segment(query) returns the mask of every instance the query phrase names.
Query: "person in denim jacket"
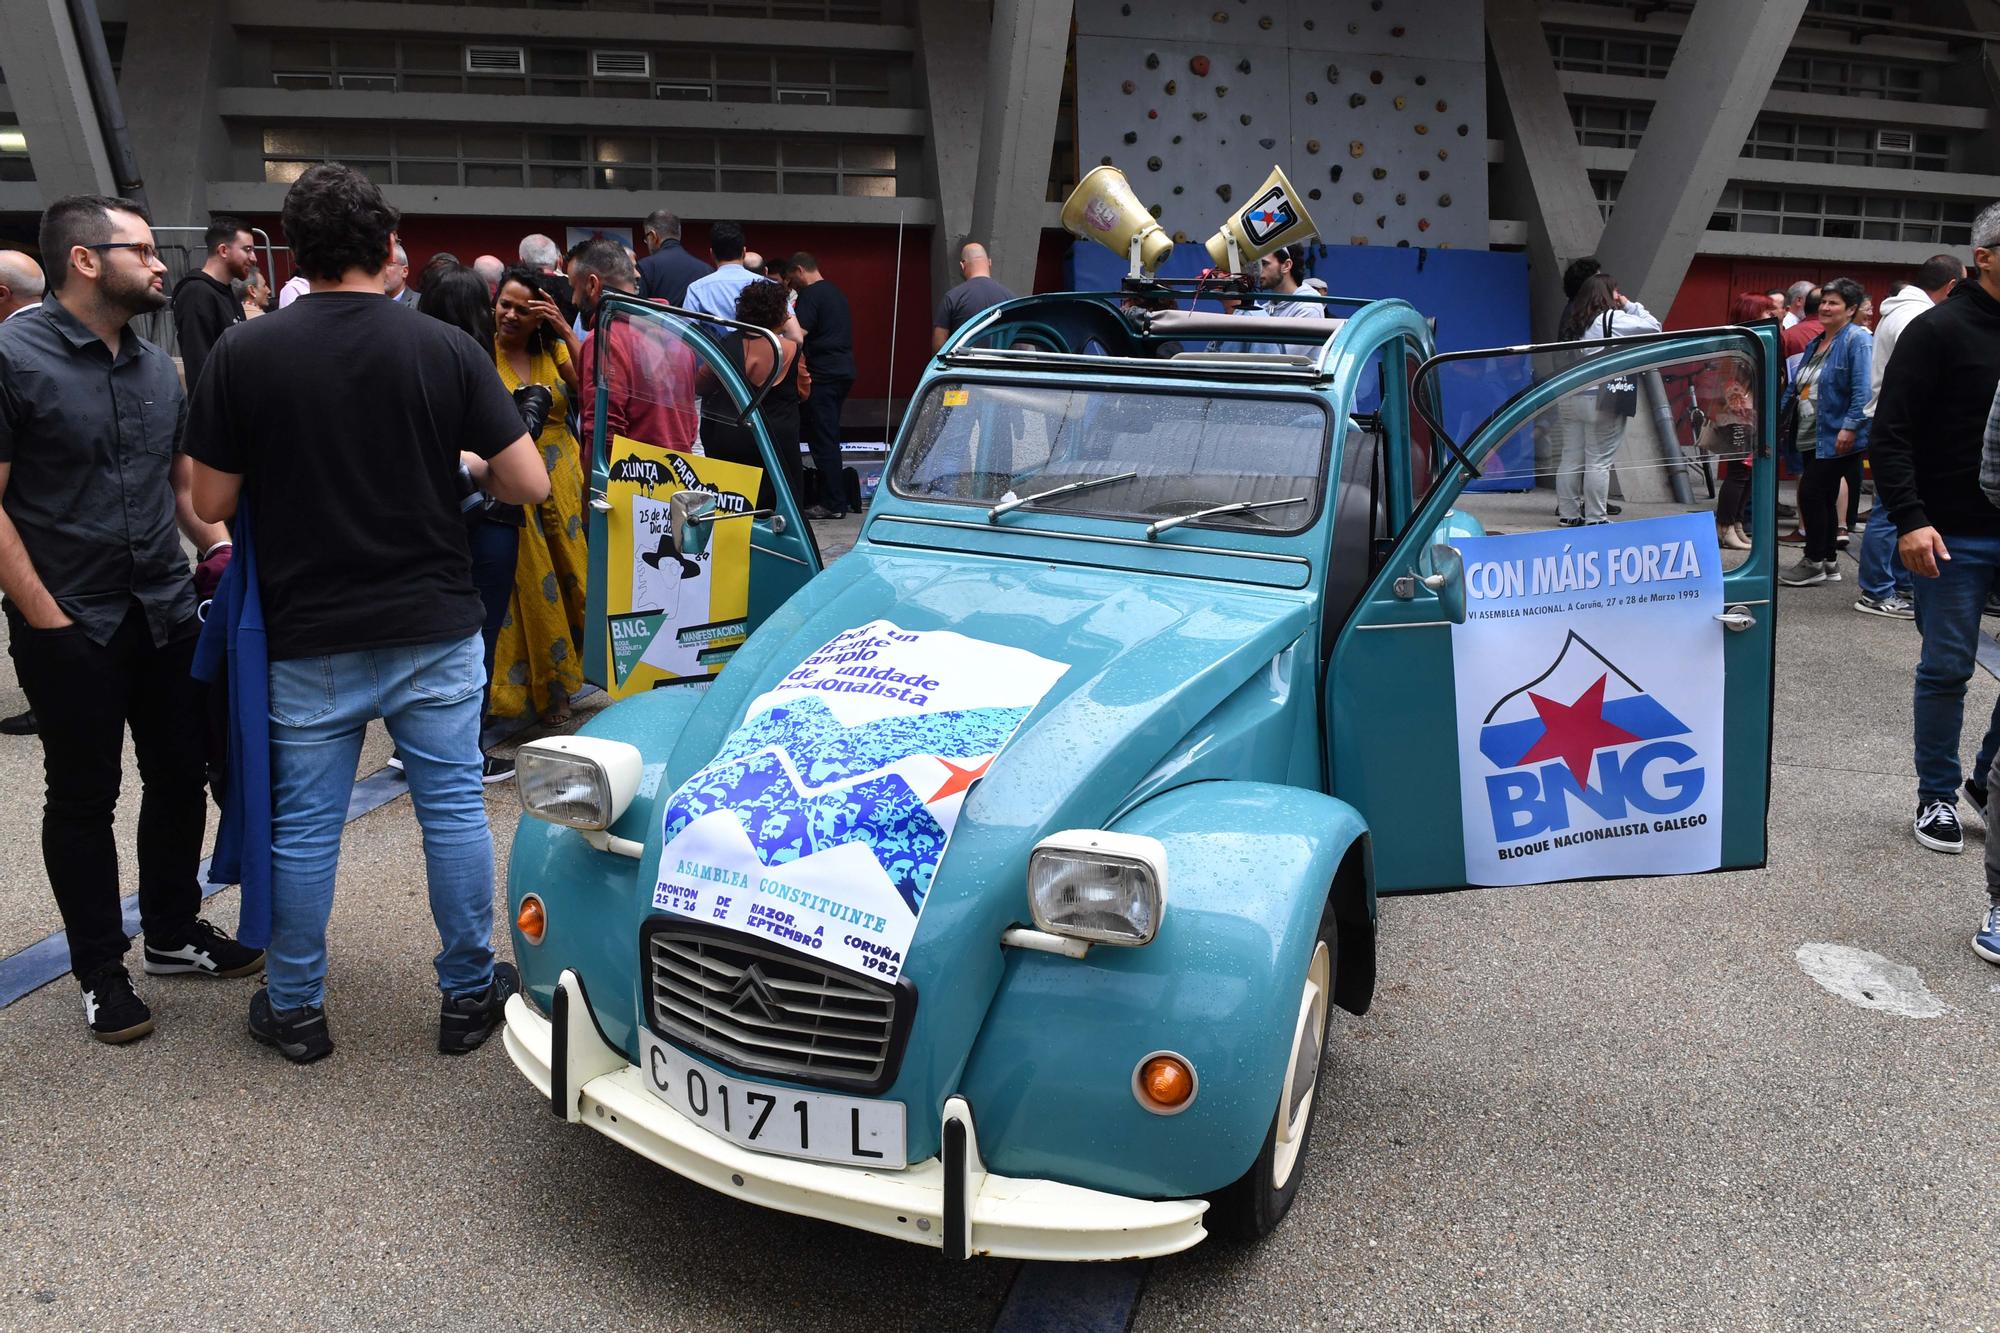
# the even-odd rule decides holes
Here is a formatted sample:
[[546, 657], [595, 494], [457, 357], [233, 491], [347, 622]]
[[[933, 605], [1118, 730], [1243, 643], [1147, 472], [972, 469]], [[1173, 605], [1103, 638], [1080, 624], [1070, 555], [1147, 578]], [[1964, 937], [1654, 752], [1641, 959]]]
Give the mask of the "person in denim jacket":
[[1842, 278], [1824, 284], [1819, 316], [1826, 330], [1806, 347], [1793, 393], [1811, 403], [1815, 448], [1807, 455], [1799, 489], [1799, 509], [1807, 540], [1804, 558], [1780, 577], [1788, 586], [1811, 586], [1840, 579], [1837, 560], [1838, 504], [1842, 480], [1857, 495], [1861, 485], [1861, 456], [1866, 451], [1870, 421], [1865, 411], [1871, 396], [1872, 335], [1854, 319], [1867, 295], [1854, 280]]

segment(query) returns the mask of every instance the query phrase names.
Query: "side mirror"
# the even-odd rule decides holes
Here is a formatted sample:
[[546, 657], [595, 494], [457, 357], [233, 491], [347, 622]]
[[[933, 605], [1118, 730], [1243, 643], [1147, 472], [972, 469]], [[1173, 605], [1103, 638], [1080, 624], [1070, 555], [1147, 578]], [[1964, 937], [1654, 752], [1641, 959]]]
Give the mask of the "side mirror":
[[669, 501], [669, 533], [676, 549], [688, 558], [697, 557], [706, 551], [712, 532], [712, 524], [717, 506], [717, 499], [712, 493], [684, 489], [672, 495]]
[[1445, 617], [1453, 624], [1464, 624], [1467, 618], [1467, 599], [1462, 555], [1456, 547], [1441, 543], [1430, 546], [1423, 561], [1427, 571], [1422, 581], [1424, 586], [1435, 593]]

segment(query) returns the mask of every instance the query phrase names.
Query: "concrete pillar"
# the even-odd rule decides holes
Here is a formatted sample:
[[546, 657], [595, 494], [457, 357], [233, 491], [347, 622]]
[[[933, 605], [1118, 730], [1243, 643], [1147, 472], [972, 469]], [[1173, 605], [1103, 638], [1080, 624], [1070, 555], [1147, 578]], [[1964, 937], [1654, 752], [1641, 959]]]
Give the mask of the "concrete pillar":
[[1591, 186], [1567, 101], [1562, 91], [1535, 0], [1486, 0], [1487, 37], [1502, 95], [1500, 124], [1506, 157], [1501, 175], [1503, 188], [1519, 203], [1518, 214], [1526, 217], [1529, 229], [1531, 328], [1537, 340], [1553, 339], [1564, 302], [1560, 274], [1571, 261], [1595, 251], [1604, 222]]
[[955, 257], [959, 240], [973, 229], [973, 206], [979, 160], [964, 147], [979, 142], [986, 101], [988, 7], [977, 0], [917, 0], [918, 67], [929, 118], [929, 133], [926, 145], [930, 179], [939, 202], [938, 222], [931, 232], [932, 306], [959, 278]]
[[1807, 0], [1698, 0], [1598, 247], [1598, 256], [1627, 292], [1661, 315], [1669, 308], [1697, 249], [1721, 192], [1737, 166], [1745, 139], [1764, 102], [1805, 9]]
[[1027, 293], [1033, 286], [1058, 107], [1069, 43], [1073, 0], [995, 0], [987, 54], [984, 115], [981, 123], [971, 230], [988, 244], [997, 281], [1018, 293]]
[[119, 86], [135, 157], [145, 180], [152, 218], [160, 226], [205, 225], [208, 218], [207, 182], [226, 176], [227, 132], [216, 110], [216, 97], [231, 63], [234, 39], [225, 0], [181, 0], [174, 4], [136, 4], [130, 7]]
[[15, 114], [19, 119], [44, 205], [68, 194], [113, 194], [114, 177], [93, 106], [65, 0], [0, 0], [0, 53], [5, 53], [4, 68]]

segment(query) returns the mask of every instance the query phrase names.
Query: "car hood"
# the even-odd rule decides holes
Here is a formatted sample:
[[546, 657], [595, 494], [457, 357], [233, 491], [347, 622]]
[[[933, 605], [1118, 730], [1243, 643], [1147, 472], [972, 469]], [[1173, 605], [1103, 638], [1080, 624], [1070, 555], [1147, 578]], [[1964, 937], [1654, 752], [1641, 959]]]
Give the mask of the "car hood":
[[[904, 972], [921, 996], [917, 1021], [893, 1095], [935, 1108], [950, 1091], [1004, 966], [998, 936], [1008, 925], [1027, 920], [1026, 865], [1034, 843], [1056, 829], [1101, 827], [1143, 778], [1192, 727], [1306, 631], [1312, 613], [1309, 593], [1086, 567], [1057, 566], [955, 553], [892, 553], [864, 545], [821, 574], [762, 626], [718, 678], [675, 746], [663, 791], [680, 784], [710, 758], [756, 698], [836, 635], [879, 619], [907, 630], [945, 630], [1031, 652], [1067, 666], [966, 800], [920, 917]], [[912, 1152], [917, 1153], [927, 1116], [911, 1116]]]

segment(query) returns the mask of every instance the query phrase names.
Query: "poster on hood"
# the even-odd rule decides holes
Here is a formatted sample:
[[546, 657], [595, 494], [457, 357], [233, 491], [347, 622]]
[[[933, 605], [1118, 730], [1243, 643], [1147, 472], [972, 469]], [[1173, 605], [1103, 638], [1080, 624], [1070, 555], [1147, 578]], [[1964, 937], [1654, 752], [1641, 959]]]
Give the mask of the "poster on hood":
[[669, 499], [684, 489], [716, 494], [719, 514], [748, 512], [761, 485], [761, 469], [657, 447], [614, 435], [608, 477], [606, 629], [608, 692], [615, 700], [660, 685], [710, 677], [747, 636], [750, 521], [714, 522], [706, 552], [689, 555], [676, 547], [669, 524]]
[[1713, 521], [1705, 514], [1462, 540], [1468, 615], [1452, 632], [1466, 881], [1476, 885], [1516, 885], [1585, 878], [1686, 873], [1716, 868], [1721, 860], [1724, 671], [1721, 570]]
[[664, 806], [664, 846], [653, 897], [654, 908], [738, 930], [839, 967], [893, 981], [900, 976], [921, 913], [967, 794], [1067, 667], [1029, 652], [947, 631], [909, 631], [879, 619], [835, 636], [749, 704], [742, 722], [710, 761], [669, 797]]

